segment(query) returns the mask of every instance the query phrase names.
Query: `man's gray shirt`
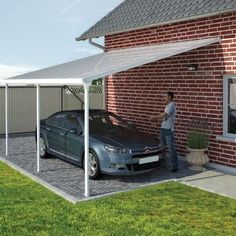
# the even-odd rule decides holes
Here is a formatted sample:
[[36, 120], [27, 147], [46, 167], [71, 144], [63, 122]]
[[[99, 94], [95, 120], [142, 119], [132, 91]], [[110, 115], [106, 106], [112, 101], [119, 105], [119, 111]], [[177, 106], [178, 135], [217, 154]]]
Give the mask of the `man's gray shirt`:
[[165, 110], [166, 115], [167, 113], [167, 117], [164, 118], [162, 122], [161, 128], [170, 129], [173, 131], [174, 131], [175, 120], [176, 112], [176, 106], [174, 102], [170, 102], [170, 103], [166, 105]]

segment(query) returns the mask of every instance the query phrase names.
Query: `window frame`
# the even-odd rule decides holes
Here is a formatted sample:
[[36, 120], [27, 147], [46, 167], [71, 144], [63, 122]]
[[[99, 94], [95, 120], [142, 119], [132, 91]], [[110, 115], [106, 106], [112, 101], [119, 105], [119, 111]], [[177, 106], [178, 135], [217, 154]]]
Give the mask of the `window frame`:
[[228, 100], [229, 94], [228, 87], [229, 79], [235, 79], [236, 81], [236, 74], [231, 74], [233, 75], [226, 75], [224, 76], [223, 85], [223, 136], [231, 138], [236, 138], [236, 134], [229, 133], [228, 130], [229, 113], [228, 112]]

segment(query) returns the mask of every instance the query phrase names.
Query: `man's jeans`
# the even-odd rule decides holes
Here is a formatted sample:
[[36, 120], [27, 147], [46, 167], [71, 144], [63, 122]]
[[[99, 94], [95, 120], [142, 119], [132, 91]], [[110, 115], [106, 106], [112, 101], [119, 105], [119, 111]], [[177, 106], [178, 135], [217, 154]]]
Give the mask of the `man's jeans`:
[[169, 153], [170, 153], [170, 157], [173, 169], [178, 169], [178, 158], [175, 147], [174, 134], [171, 130], [172, 129], [167, 129], [161, 128], [160, 131], [160, 142], [161, 146], [166, 147], [167, 145], [168, 149]]

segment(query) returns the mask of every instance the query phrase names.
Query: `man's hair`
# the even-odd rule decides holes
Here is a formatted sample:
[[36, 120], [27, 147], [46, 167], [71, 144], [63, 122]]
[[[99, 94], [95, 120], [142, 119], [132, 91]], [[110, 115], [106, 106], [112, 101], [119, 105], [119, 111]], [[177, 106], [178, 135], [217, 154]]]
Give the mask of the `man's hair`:
[[173, 92], [169, 91], [165, 93], [171, 98], [171, 101], [174, 97], [174, 96]]

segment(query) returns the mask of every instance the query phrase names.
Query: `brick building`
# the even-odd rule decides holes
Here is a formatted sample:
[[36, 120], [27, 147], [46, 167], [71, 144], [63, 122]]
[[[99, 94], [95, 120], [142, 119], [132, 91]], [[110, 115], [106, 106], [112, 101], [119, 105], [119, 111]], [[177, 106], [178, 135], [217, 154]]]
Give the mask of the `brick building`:
[[[106, 105], [107, 109], [114, 112], [128, 120], [136, 123], [140, 129], [158, 135], [158, 126], [154, 126], [150, 121], [150, 116], [155, 115], [162, 111], [164, 106], [162, 98], [162, 94], [168, 90], [174, 91], [178, 111], [176, 125], [176, 141], [178, 152], [182, 155], [186, 155], [186, 142], [187, 124], [192, 118], [200, 117], [208, 120], [210, 129], [210, 144], [208, 150], [208, 154], [212, 163], [236, 168], [236, 0], [200, 0], [196, 1], [184, 0], [144, 0], [126, 0], [77, 39], [82, 40], [105, 36], [105, 47], [106, 51], [139, 46], [160, 44], [216, 37], [220, 37], [221, 41], [217, 43], [135, 68], [114, 75], [106, 83], [107, 98]], [[188, 71], [191, 64], [195, 65], [195, 71]]]

